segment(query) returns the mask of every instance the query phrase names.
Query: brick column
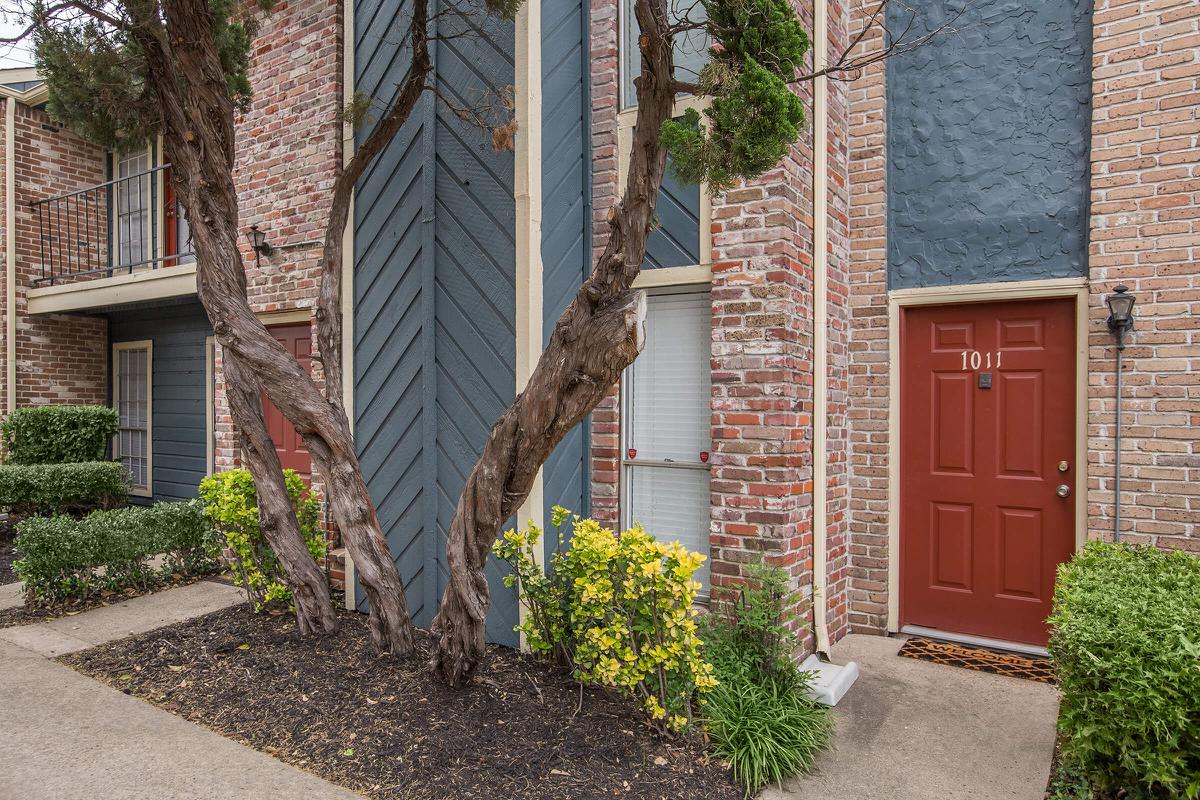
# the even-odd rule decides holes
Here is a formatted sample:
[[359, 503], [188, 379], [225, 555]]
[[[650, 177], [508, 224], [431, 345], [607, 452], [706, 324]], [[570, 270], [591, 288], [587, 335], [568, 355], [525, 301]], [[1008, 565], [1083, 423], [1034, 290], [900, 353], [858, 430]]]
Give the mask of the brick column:
[[[889, 355], [886, 252], [886, 67], [882, 62], [869, 67], [847, 87], [849, 108], [849, 320], [848, 409], [849, 441], [849, 623], [852, 631], [881, 632], [886, 629], [888, 556], [888, 419]], [[875, 27], [856, 47], [855, 56], [876, 52], [884, 46], [882, 31]], [[869, 21], [868, 9], [856, 2], [851, 10], [850, 35], [857, 35]]]

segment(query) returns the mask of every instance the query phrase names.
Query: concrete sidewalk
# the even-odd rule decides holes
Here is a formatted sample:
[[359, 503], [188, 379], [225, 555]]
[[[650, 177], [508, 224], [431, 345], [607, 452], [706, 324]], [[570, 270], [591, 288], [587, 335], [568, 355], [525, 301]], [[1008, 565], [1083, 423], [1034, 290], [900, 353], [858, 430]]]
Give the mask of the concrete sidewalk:
[[148, 630], [241, 602], [241, 591], [221, 584], [202, 582], [46, 623], [0, 630], [0, 766], [0, 798], [44, 797], [59, 800], [322, 800], [352, 800], [359, 796], [48, 660], [42, 651], [56, 654]]
[[836, 800], [1042, 800], [1051, 764], [1059, 697], [1053, 686], [899, 657], [900, 639], [850, 634], [832, 649], [834, 662], [857, 661], [863, 674], [835, 710], [835, 736], [830, 750], [819, 756], [817, 772], [786, 785], [785, 790], [767, 789], [762, 800], [813, 798]]
[[243, 602], [246, 597], [241, 590], [231, 585], [206, 580], [133, 598], [122, 602], [73, 615], [59, 617], [45, 622], [0, 629], [0, 642], [8, 642], [47, 657], [55, 657], [190, 619]]

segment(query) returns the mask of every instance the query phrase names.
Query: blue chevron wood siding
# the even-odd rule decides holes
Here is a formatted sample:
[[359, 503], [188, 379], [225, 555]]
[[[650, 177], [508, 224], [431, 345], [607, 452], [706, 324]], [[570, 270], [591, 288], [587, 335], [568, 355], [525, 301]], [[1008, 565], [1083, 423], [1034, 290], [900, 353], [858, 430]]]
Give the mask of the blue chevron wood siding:
[[[402, 132], [361, 179], [356, 192], [354, 231], [354, 366], [356, 438], [365, 475], [419, 624], [429, 625], [446, 582], [445, 539], [460, 491], [494, 421], [515, 395], [515, 214], [512, 152], [495, 153], [489, 137], [428, 93]], [[586, 263], [583, 97], [583, 31], [580, 5], [547, 3], [543, 25], [571, 31], [568, 43], [555, 43], [562, 72], [552, 74], [557, 108], [573, 110], [574, 122], [555, 127], [554, 142], [563, 163], [555, 163], [545, 142], [545, 181], [557, 211], [544, 236], [543, 259], [555, 265], [546, 271], [547, 319], [555, 320], [581, 280]], [[458, 36], [466, 22], [454, 15], [440, 16], [442, 38], [433, 49], [439, 96], [463, 107], [513, 85], [513, 24], [475, 16], [472, 35]], [[401, 42], [407, 17], [397, 0], [363, 0], [355, 6], [355, 87], [385, 106], [408, 65]], [[546, 466], [557, 496], [581, 503], [585, 483], [583, 434], [576, 431]], [[501, 565], [488, 567], [494, 607], [486, 630], [490, 641], [515, 645], [516, 596], [501, 583]], [[358, 131], [360, 142], [371, 128]]]
[[[542, 244], [544, 339], [548, 342], [555, 324], [590, 269], [590, 168], [587, 133], [590, 129], [587, 98], [587, 29], [583, 2], [551, 1], [542, 3]], [[589, 514], [586, 423], [573, 429], [552, 453], [543, 470], [543, 493], [546, 503], [545, 520], [549, 522], [549, 507], [558, 504], [584, 515]], [[546, 548], [553, 549], [555, 539], [548, 535]]]

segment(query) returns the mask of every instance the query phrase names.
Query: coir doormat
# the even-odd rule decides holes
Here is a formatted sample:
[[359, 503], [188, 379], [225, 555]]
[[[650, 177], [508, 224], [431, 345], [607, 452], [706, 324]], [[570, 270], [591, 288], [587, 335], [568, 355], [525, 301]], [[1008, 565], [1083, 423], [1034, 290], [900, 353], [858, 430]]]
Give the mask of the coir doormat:
[[899, 655], [910, 658], [1046, 683], [1054, 684], [1055, 678], [1051, 660], [1045, 657], [1006, 652], [919, 637], [909, 637], [900, 650]]

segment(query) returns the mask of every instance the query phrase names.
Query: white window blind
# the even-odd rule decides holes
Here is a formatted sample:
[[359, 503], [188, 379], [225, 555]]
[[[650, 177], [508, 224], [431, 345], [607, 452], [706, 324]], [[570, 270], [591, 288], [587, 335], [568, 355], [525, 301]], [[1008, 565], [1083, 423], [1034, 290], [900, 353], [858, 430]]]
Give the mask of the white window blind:
[[129, 476], [132, 488], [146, 493], [150, 490], [151, 482], [150, 470], [151, 354], [149, 345], [140, 346], [116, 345], [114, 352], [114, 402], [118, 415], [118, 432], [114, 454], [124, 467]]
[[[660, 540], [680, 540], [687, 548], [709, 556], [710, 501], [707, 455], [711, 444], [711, 371], [710, 367], [711, 317], [709, 293], [652, 295], [648, 300], [645, 349], [627, 372], [623, 384], [625, 445], [624, 464], [626, 524], [639, 523]], [[709, 571], [707, 561], [697, 577], [707, 592]]]

